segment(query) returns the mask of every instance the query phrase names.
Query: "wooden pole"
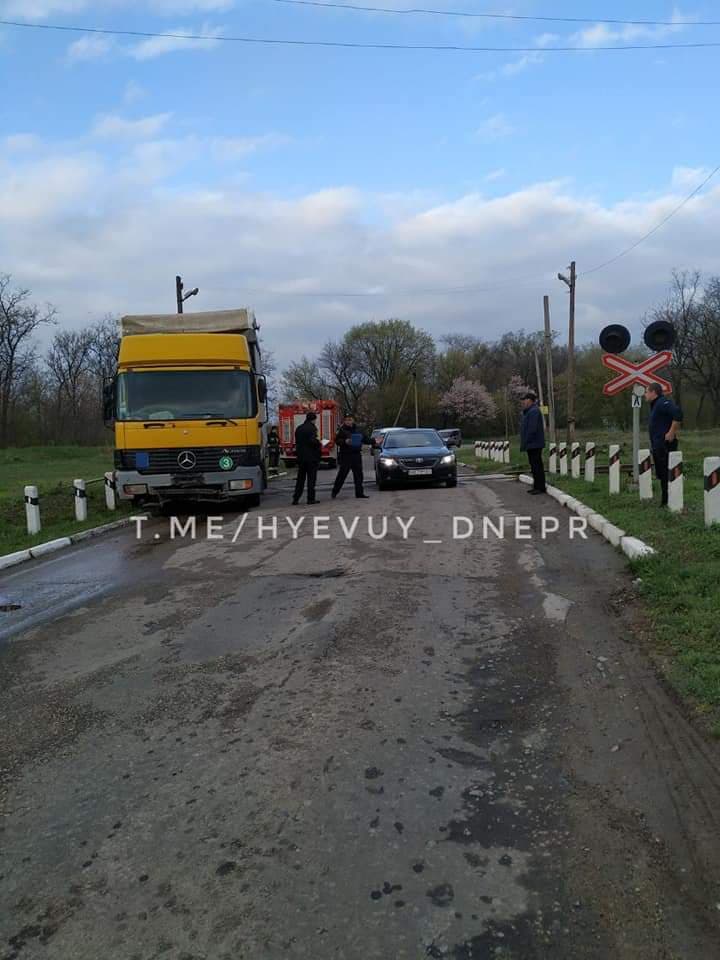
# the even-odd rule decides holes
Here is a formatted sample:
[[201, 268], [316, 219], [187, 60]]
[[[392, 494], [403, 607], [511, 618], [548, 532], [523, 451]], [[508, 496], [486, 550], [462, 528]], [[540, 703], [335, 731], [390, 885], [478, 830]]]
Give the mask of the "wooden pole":
[[568, 347], [568, 387], [567, 410], [567, 436], [568, 448], [575, 440], [575, 302], [576, 280], [576, 264], [573, 260], [570, 266], [570, 295], [569, 318]]
[[416, 373], [413, 373], [414, 402], [415, 410], [415, 425], [417, 429], [419, 426], [418, 402], [417, 383], [417, 377]]
[[549, 296], [545, 295], [543, 299], [544, 307], [544, 319], [545, 333], [544, 340], [545, 344], [546, 370], [549, 414], [549, 428], [550, 438], [553, 443], [557, 445], [557, 440], [555, 416], [554, 385], [554, 380], [552, 358], [552, 342], [549, 301]]
[[544, 401], [542, 379], [541, 379], [539, 358], [537, 350], [535, 348], [534, 354], [538, 392], [538, 397], [542, 415], [543, 417], [543, 424], [546, 425], [545, 413], [541, 410], [544, 406]]

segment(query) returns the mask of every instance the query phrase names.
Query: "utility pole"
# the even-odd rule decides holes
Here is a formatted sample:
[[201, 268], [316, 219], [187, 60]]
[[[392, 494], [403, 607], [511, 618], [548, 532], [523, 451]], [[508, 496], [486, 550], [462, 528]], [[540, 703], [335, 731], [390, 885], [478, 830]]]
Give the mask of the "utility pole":
[[575, 350], [574, 346], [575, 334], [575, 300], [576, 278], [576, 264], [573, 260], [569, 267], [570, 273], [569, 278], [558, 272], [558, 278], [568, 286], [570, 292], [568, 347], [568, 368], [567, 373], [568, 385], [567, 408], [567, 435], [568, 449], [575, 439]]
[[187, 293], [183, 295], [183, 291], [184, 287], [181, 276], [177, 275], [175, 279], [176, 281], [176, 291], [177, 313], [182, 315], [184, 311], [183, 307], [184, 301], [193, 296], [197, 295], [199, 292], [199, 288], [195, 288]]
[[543, 417], [543, 421], [545, 424], [545, 415], [543, 410], [544, 404], [543, 387], [540, 370], [539, 358], [537, 349], [534, 349], [534, 356], [536, 372], [536, 378], [538, 390], [538, 397]]
[[545, 295], [543, 299], [544, 313], [544, 325], [545, 331], [544, 340], [545, 344], [546, 372], [549, 414], [549, 430], [552, 443], [557, 444], [555, 416], [554, 385], [554, 379], [552, 357], [552, 339], [550, 317], [549, 296]]
[[419, 427], [418, 404], [417, 381], [417, 375], [414, 371], [413, 374], [414, 402], [415, 410], [415, 427], [418, 428]]

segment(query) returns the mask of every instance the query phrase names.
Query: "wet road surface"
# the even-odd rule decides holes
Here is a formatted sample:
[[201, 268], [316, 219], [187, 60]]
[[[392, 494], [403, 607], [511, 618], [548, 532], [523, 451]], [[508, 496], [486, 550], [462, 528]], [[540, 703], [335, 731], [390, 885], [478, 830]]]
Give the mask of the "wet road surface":
[[[312, 508], [288, 506], [287, 488], [280, 484], [258, 512], [228, 515], [219, 539], [169, 539], [169, 520], [152, 521], [139, 542], [130, 529], [3, 576], [0, 590], [22, 606], [0, 620], [1, 719], [0, 958], [232, 960], [261, 957], [417, 960], [423, 957], [696, 960], [720, 956], [720, 755], [691, 728], [658, 683], [639, 646], [631, 579], [618, 555], [595, 535], [568, 540], [568, 513], [514, 483], [473, 481], [454, 489], [397, 490], [357, 502], [350, 493]], [[532, 515], [531, 540], [481, 538], [481, 516], [510, 524], [517, 515]], [[474, 519], [475, 536], [452, 540], [452, 515]], [[540, 539], [539, 514], [560, 518], [559, 534]], [[320, 540], [310, 537], [312, 517], [319, 520]]]

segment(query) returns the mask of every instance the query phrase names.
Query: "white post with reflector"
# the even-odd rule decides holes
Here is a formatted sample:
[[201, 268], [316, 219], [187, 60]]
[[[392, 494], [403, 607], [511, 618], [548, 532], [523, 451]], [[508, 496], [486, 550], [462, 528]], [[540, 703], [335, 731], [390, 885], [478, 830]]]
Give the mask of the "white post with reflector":
[[620, 490], [620, 446], [616, 444], [611, 444], [609, 448], [609, 494], [619, 494]]
[[116, 508], [116, 483], [113, 471], [109, 471], [104, 474], [104, 478], [105, 500], [107, 509], [113, 512]]
[[668, 475], [668, 507], [671, 512], [678, 513], [682, 512], [684, 505], [684, 487], [683, 456], [680, 451], [674, 451], [669, 453]]
[[549, 446], [549, 472], [553, 474], [557, 474], [558, 467], [557, 466], [557, 447], [556, 443], [551, 442]]
[[586, 443], [585, 454], [585, 460], [584, 477], [586, 482], [593, 483], [595, 479], [596, 453], [596, 447], [595, 443], [590, 441]]
[[503, 461], [506, 465], [510, 463], [510, 444], [509, 440], [504, 442]]
[[639, 495], [641, 500], [651, 500], [653, 496], [652, 467], [652, 461], [649, 449], [644, 448], [639, 450], [638, 455], [638, 483]]
[[720, 457], [706, 457], [704, 461], [704, 505], [705, 525], [709, 527], [720, 522]]
[[560, 474], [562, 476], [567, 476], [568, 472], [567, 442], [559, 442], [559, 452]]
[[30, 485], [24, 487], [24, 500], [25, 504], [27, 529], [28, 535], [32, 536], [41, 532], [41, 526], [38, 487]]
[[571, 474], [573, 478], [578, 479], [580, 478], [580, 442], [573, 442], [571, 446]]
[[82, 479], [75, 479], [73, 482], [74, 492], [75, 514], [75, 518], [77, 522], [83, 522], [87, 520], [88, 513], [87, 506], [87, 498], [85, 481]]

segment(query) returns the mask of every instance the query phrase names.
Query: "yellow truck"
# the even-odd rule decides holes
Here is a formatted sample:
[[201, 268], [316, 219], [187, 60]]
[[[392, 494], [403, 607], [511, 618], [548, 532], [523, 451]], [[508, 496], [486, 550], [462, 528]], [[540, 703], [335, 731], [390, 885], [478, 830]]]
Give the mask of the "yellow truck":
[[242, 309], [188, 314], [126, 316], [121, 319], [121, 338], [116, 376], [105, 392], [105, 421], [115, 429], [115, 480], [119, 497], [139, 504], [168, 502], [173, 499], [242, 499], [247, 506], [257, 506], [267, 483], [266, 456], [266, 384], [262, 372], [257, 323], [251, 310]]

